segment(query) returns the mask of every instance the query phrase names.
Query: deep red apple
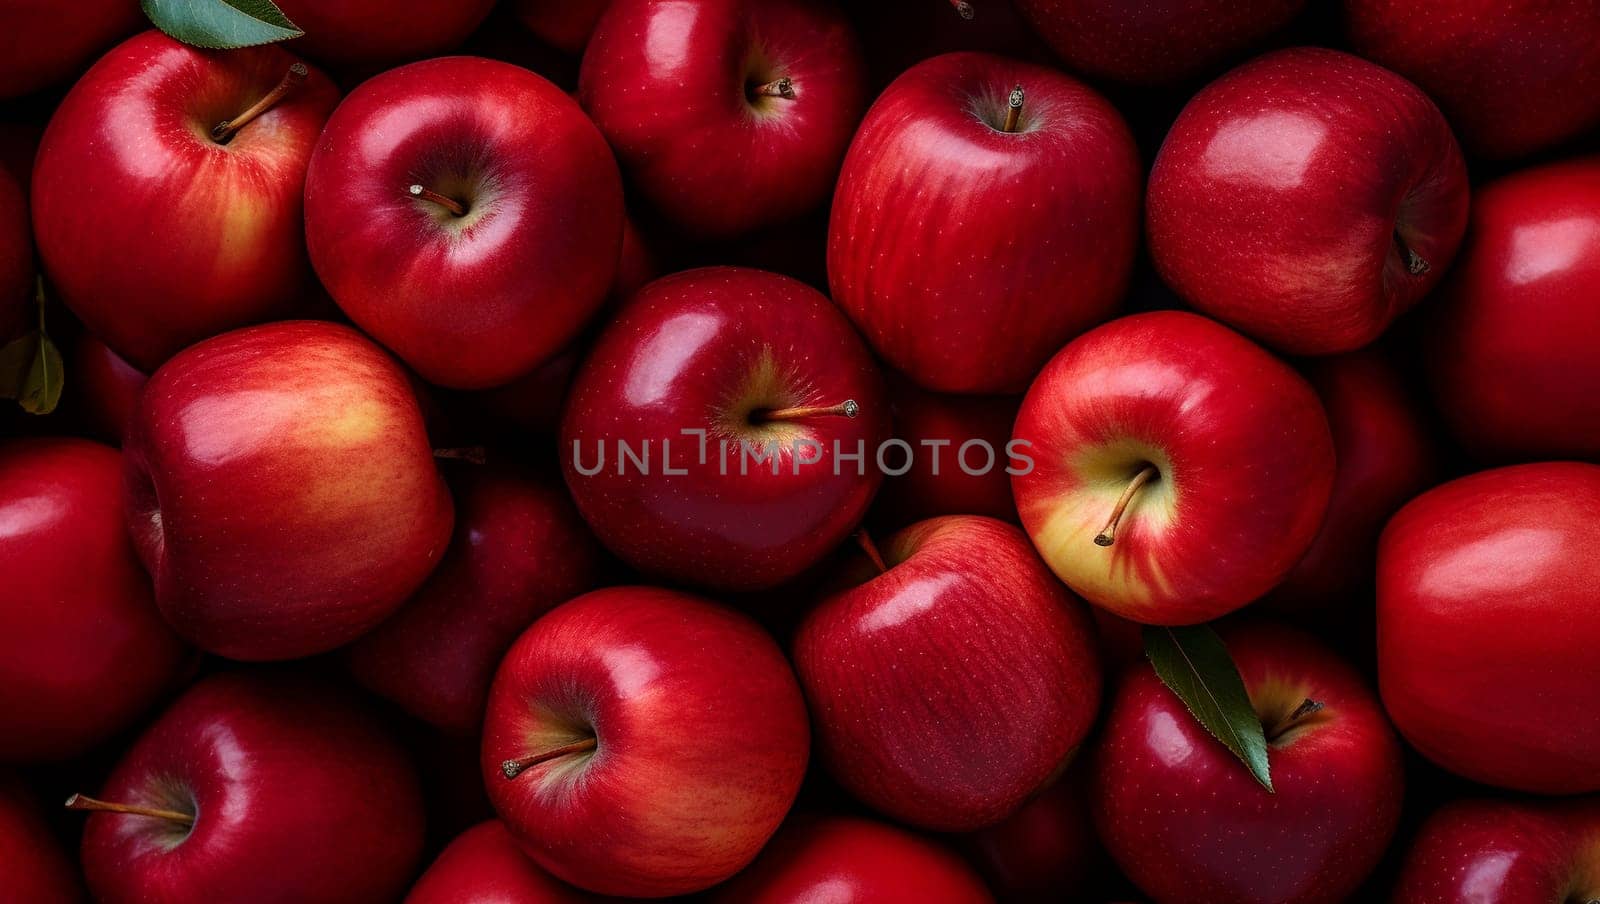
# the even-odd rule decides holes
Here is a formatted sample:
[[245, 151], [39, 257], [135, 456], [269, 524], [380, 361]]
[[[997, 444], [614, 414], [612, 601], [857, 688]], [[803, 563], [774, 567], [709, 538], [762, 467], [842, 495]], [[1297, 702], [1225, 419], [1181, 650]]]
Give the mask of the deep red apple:
[[604, 301], [616, 270], [623, 218], [620, 176], [602, 137], [574, 102], [546, 79], [505, 63], [468, 56], [422, 61], [365, 81], [334, 113], [311, 160], [306, 183], [306, 234], [313, 264], [332, 296], [351, 318], [431, 382], [458, 388], [481, 388], [507, 383], [560, 351]]
[[469, 829], [450, 843], [416, 882], [405, 900], [405, 904], [578, 904], [601, 901], [601, 897], [578, 890], [555, 879], [541, 869], [524, 854], [502, 821], [492, 820]]
[[1383, 700], [1400, 733], [1425, 756], [1454, 773], [1488, 784], [1536, 793], [1569, 794], [1600, 790], [1600, 712], [1594, 705], [1594, 690], [1600, 680], [1600, 558], [1600, 466], [1567, 462], [1514, 466], [1463, 477], [1423, 494], [1400, 511], [1383, 531], [1378, 562], [1378, 667]]
[[1018, 392], [1064, 342], [1112, 313], [1126, 288], [1138, 239], [1141, 166], [1132, 138], [1116, 109], [1085, 85], [1052, 69], [986, 54], [962, 53], [937, 57], [912, 67], [880, 95], [852, 142], [835, 194], [829, 232], [828, 269], [832, 295], [883, 358], [930, 390], [970, 393]]
[[302, 196], [307, 160], [339, 93], [327, 77], [276, 46], [217, 52], [189, 47], [153, 30], [130, 39], [109, 52], [74, 87], [53, 115], [38, 152], [31, 192], [35, 240], [53, 290], [93, 332], [136, 367], [149, 370], [191, 343], [241, 325], [282, 317], [295, 309], [310, 283], [302, 221]]
[[1600, 16], [1590, 0], [1347, 0], [1343, 3], [1350, 39], [1358, 52], [1411, 79], [1437, 100], [1466, 146], [1475, 153], [1492, 157], [1518, 156], [1563, 142], [1600, 123]]
[[0, 773], [0, 886], [9, 900], [31, 904], [77, 904], [86, 899], [77, 869], [62, 849], [50, 826], [44, 820], [37, 805], [20, 779]]
[[436, 469], [418, 405], [402, 370], [382, 351], [348, 327], [309, 321], [293, 321], [235, 331], [189, 348], [155, 373], [144, 389], [125, 443], [128, 526], [143, 562], [155, 579], [156, 603], [178, 632], [208, 651], [240, 660], [293, 658], [332, 649], [361, 635], [396, 610], [432, 570], [447, 546], [452, 520], [451, 498]]
[[490, 684], [501, 658], [522, 631], [541, 614], [598, 584], [599, 549], [557, 480], [534, 476], [520, 469], [492, 464], [464, 466], [451, 476], [456, 513], [455, 533], [440, 565], [411, 600], [347, 651], [351, 671], [365, 685], [423, 720], [453, 733], [472, 734], [480, 727]]
[[1173, 625], [1206, 622], [1257, 599], [1283, 578], [1308, 549], [1325, 515], [1335, 474], [1335, 450], [1327, 419], [1312, 387], [1291, 368], [1235, 332], [1193, 313], [1166, 311], [1127, 316], [1082, 335], [1057, 354], [1035, 380], [1020, 410], [1013, 437], [1030, 442], [1034, 468], [1011, 479], [1022, 523], [1047, 564], [1086, 600], [1136, 622]]
[[1087, 890], [1095, 885], [1103, 866], [1104, 855], [1097, 840], [1088, 807], [1085, 771], [1076, 759], [1068, 773], [1004, 820], [970, 835], [965, 842], [980, 872], [986, 877], [991, 888], [1004, 900], [1021, 901], [1075, 900], [1089, 900]]
[[511, 7], [517, 17], [530, 32], [546, 43], [569, 54], [582, 54], [602, 14], [610, 4], [610, 0], [512, 0]]
[[306, 35], [288, 45], [297, 52], [347, 68], [367, 70], [442, 54], [461, 44], [490, 12], [495, 0], [280, 0], [276, 4]]
[[1600, 900], [1600, 799], [1584, 798], [1556, 803], [1528, 803], [1500, 800], [1468, 800], [1451, 803], [1428, 817], [1408, 853], [1398, 883], [1395, 900], [1409, 904], [1524, 904], [1528, 902], [1588, 902]]
[[1289, 23], [1305, 5], [1305, 0], [1152, 0], [1132, 4], [1123, 0], [1015, 0], [1018, 9], [1061, 57], [1074, 69], [1102, 78], [1144, 85], [1168, 84], [1208, 73]]
[[409, 759], [376, 719], [337, 689], [290, 673], [264, 672], [214, 675], [191, 688], [148, 728], [114, 769], [97, 800], [75, 795], [68, 807], [92, 811], [83, 834], [82, 859], [91, 892], [104, 904], [296, 901], [302, 904], [377, 904], [396, 900], [413, 874], [423, 844], [423, 815], [417, 774]]
[[112, 443], [120, 444], [148, 375], [134, 367], [92, 334], [85, 332], [78, 337], [68, 360], [72, 377], [72, 389], [69, 396], [94, 434]]
[[1101, 677], [1088, 610], [1055, 580], [1017, 527], [978, 516], [952, 516], [922, 521], [888, 538], [881, 558], [863, 559], [841, 579], [845, 588], [824, 598], [807, 616], [793, 639], [793, 661], [810, 706], [819, 756], [840, 783], [855, 796], [899, 821], [934, 830], [966, 831], [999, 821], [1055, 776], [1092, 727], [1099, 704]]
[[810, 0], [611, 0], [588, 42], [579, 79], [579, 100], [609, 141], [633, 186], [668, 220], [701, 237], [726, 237], [795, 218], [824, 203], [832, 189], [844, 151], [866, 105], [864, 66], [854, 32], [833, 3]]
[[881, 477], [876, 460], [879, 444], [888, 437], [889, 411], [876, 365], [843, 316], [820, 293], [786, 276], [740, 268], [706, 268], [668, 276], [645, 287], [600, 336], [576, 377], [567, 400], [560, 445], [563, 471], [580, 511], [605, 545], [638, 568], [677, 579], [731, 590], [770, 588], [800, 573], [838, 545], [860, 520]]
[[1465, 165], [1448, 123], [1422, 91], [1389, 71], [1351, 55], [1327, 49], [1299, 48], [1272, 53], [1240, 66], [1205, 88], [1189, 102], [1168, 133], [1151, 172], [1147, 200], [1147, 224], [1152, 261], [1169, 285], [1195, 307], [1277, 348], [1296, 354], [1326, 354], [1352, 350], [1370, 343], [1437, 283], [1453, 259], [1466, 225], [1468, 200]]
[[519, 638], [501, 665], [489, 696], [481, 764], [491, 801], [525, 851], [558, 879], [604, 894], [657, 897], [699, 891], [727, 878], [750, 862], [783, 820], [804, 776], [810, 740], [804, 701], [787, 662], [773, 640], [750, 618], [693, 596], [644, 586], [593, 591], [545, 615]]
[[77, 76], [101, 51], [145, 24], [137, 0], [97, 0], [68, 4], [50, 0], [0, 0], [0, 20], [6, 24], [0, 32], [0, 99], [16, 98]]
[[1027, 447], [1010, 445], [1011, 433], [1020, 401], [1020, 397], [972, 397], [929, 393], [902, 379], [890, 384], [895, 437], [909, 445], [911, 451], [887, 455], [891, 469], [911, 465], [904, 474], [887, 476], [875, 511], [884, 512], [896, 528], [934, 515], [971, 514], [1017, 522], [1007, 469], [1027, 468]]
[[1344, 902], [1378, 862], [1395, 831], [1401, 808], [1402, 778], [1400, 748], [1373, 693], [1355, 670], [1301, 633], [1266, 624], [1244, 624], [1222, 633], [1265, 732], [1274, 793], [1262, 788], [1234, 755], [1204, 729], [1146, 663], [1126, 670], [1110, 704], [1092, 765], [1091, 802], [1101, 840], [1129, 878], [1158, 902], [1226, 901], [1238, 904]]
[[713, 900], [727, 904], [793, 904], [828, 901], [832, 904], [871, 904], [875, 902], [933, 902], [940, 904], [988, 904], [994, 899], [977, 875], [957, 855], [935, 842], [885, 823], [852, 817], [799, 815], [789, 821], [753, 865], [716, 892]]
[[34, 255], [27, 197], [21, 174], [13, 173], [8, 166], [0, 165], [0, 348], [33, 326], [32, 302], [34, 295]]
[[1459, 260], [1428, 320], [1428, 364], [1435, 398], [1457, 438], [1478, 456], [1502, 461], [1566, 458], [1600, 459], [1600, 306], [1594, 302], [1600, 294], [1600, 156], [1546, 165], [1507, 176], [1480, 189], [1473, 201], [1472, 226]]
[[149, 583], [123, 527], [122, 459], [114, 449], [76, 438], [17, 440], [0, 445], [0, 597], [0, 761], [31, 762], [76, 756], [131, 724], [176, 683], [189, 658], [185, 646], [159, 616]]

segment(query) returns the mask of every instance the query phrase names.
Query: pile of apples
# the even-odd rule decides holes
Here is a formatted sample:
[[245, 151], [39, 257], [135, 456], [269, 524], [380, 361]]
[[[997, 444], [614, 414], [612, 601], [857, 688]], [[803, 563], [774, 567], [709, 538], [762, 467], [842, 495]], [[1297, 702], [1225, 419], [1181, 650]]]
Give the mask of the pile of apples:
[[1600, 1], [1582, 0], [504, 0], [0, 0], [0, 392], [21, 402], [0, 412], [0, 900], [129, 904], [596, 901], [604, 896], [770, 902], [1600, 903]]

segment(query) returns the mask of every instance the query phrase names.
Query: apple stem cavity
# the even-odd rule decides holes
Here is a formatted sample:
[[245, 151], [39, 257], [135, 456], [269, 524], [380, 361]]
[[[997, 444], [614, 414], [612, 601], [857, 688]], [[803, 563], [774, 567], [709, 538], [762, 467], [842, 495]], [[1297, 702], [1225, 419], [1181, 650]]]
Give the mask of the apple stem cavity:
[[971, 3], [966, 0], [949, 0], [950, 4], [960, 16], [961, 18], [969, 21], [975, 18], [975, 10]]
[[65, 801], [65, 808], [72, 810], [105, 812], [158, 818], [193, 827], [195, 820], [193, 815], [178, 811], [105, 802], [79, 794], [73, 794]]
[[210, 130], [212, 139], [220, 144], [227, 144], [242, 127], [269, 110], [309, 77], [309, 69], [304, 63], [296, 62], [291, 65], [284, 76], [274, 88], [254, 104], [232, 119], [220, 122]]
[[750, 89], [752, 97], [781, 97], [787, 99], [794, 99], [796, 95], [791, 78], [785, 76], [763, 83], [755, 85]]
[[795, 420], [818, 416], [842, 416], [853, 419], [859, 414], [860, 406], [855, 400], [847, 400], [837, 405], [831, 406], [801, 406], [773, 409], [758, 413], [760, 422]]
[[455, 217], [464, 217], [468, 211], [459, 201], [434, 191], [420, 184], [411, 184], [408, 189], [408, 193], [413, 197], [431, 202], [445, 208]]
[[1431, 269], [1431, 265], [1405, 242], [1397, 229], [1393, 234], [1394, 242], [1401, 259], [1404, 263], [1409, 274], [1413, 276], [1419, 276], [1425, 274]]
[[1114, 545], [1115, 531], [1127, 507], [1138, 490], [1160, 473], [1154, 465], [1147, 465], [1133, 477], [1118, 499], [1105, 527], [1093, 538], [1096, 546], [1107, 547]]
[[888, 568], [876, 545], [867, 531], [863, 527], [855, 532], [854, 537], [858, 545], [881, 574], [887, 573]]
[[1309, 717], [1320, 711], [1324, 708], [1324, 704], [1307, 697], [1297, 708], [1286, 717], [1268, 728], [1265, 739], [1269, 742], [1275, 741]]
[[464, 461], [476, 465], [484, 465], [487, 461], [487, 452], [484, 446], [472, 446], [470, 447], [448, 448], [434, 449], [432, 453], [434, 458], [442, 460], [455, 460]]
[[553, 748], [518, 759], [509, 759], [501, 762], [501, 772], [507, 780], [513, 780], [529, 768], [567, 755], [595, 750], [597, 746], [597, 737], [588, 737], [583, 739]]
[[1002, 131], [1009, 133], [1017, 132], [1025, 97], [1022, 86], [1018, 84], [1009, 93], [1006, 117], [1003, 124]]

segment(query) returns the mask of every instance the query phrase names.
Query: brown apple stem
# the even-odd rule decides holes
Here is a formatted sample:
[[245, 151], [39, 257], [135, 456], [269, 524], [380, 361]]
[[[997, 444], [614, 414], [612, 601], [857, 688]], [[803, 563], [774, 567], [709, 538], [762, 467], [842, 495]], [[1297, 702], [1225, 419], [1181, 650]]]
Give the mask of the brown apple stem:
[[481, 446], [443, 448], [433, 449], [433, 455], [436, 459], [465, 461], [477, 465], [484, 465], [487, 460], [487, 453], [485, 447]]
[[856, 542], [881, 574], [887, 572], [888, 568], [873, 540], [868, 532], [863, 528], [857, 530], [854, 535]]
[[796, 96], [792, 81], [789, 77], [782, 77], [754, 86], [750, 89], [752, 96], [780, 97], [793, 100]]
[[420, 184], [411, 184], [408, 189], [409, 194], [414, 197], [434, 203], [447, 209], [453, 216], [462, 217], [467, 213], [466, 208], [459, 202], [454, 199], [434, 191]]
[[774, 409], [759, 413], [759, 419], [763, 422], [801, 419], [818, 416], [842, 416], [853, 419], [859, 414], [860, 406], [853, 400], [848, 400], [833, 406], [802, 406]]
[[1270, 727], [1265, 737], [1268, 742], [1274, 741], [1312, 715], [1320, 711], [1325, 707], [1323, 703], [1307, 698], [1292, 712], [1285, 718], [1276, 724]]
[[572, 754], [594, 750], [597, 745], [597, 738], [589, 737], [581, 740], [569, 743], [518, 759], [510, 759], [502, 762], [501, 769], [506, 780], [513, 780], [526, 770], [542, 763]]
[[189, 826], [193, 825], [195, 820], [193, 815], [177, 811], [121, 804], [102, 801], [79, 794], [74, 794], [65, 801], [65, 808], [73, 810], [107, 812], [163, 819]]
[[226, 144], [239, 129], [270, 109], [298, 86], [305, 81], [309, 74], [309, 69], [304, 63], [294, 62], [290, 67], [277, 86], [251, 106], [232, 119], [219, 122], [211, 131], [211, 137], [218, 143]]
[[1430, 264], [1412, 249], [1404, 240], [1397, 229], [1393, 234], [1394, 242], [1402, 260], [1405, 264], [1408, 272], [1414, 276], [1419, 276], [1428, 272], [1431, 268]]
[[1016, 133], [1024, 103], [1024, 91], [1020, 84], [1014, 87], [1008, 96], [1008, 108], [1002, 131], [1009, 133]]
[[1160, 472], [1152, 465], [1146, 465], [1139, 473], [1134, 476], [1117, 501], [1105, 527], [1094, 538], [1094, 544], [1103, 547], [1113, 546], [1117, 525], [1136, 492]]
[[968, 20], [974, 19], [975, 15], [975, 10], [971, 4], [965, 0], [949, 0], [950, 4], [963, 19]]

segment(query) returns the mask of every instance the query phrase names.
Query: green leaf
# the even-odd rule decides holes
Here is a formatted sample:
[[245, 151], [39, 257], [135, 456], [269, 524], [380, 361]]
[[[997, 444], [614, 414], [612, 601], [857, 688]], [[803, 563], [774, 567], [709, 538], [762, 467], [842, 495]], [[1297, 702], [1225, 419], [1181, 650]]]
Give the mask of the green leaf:
[[1272, 792], [1267, 746], [1261, 722], [1251, 703], [1238, 671], [1221, 639], [1206, 624], [1186, 627], [1145, 627], [1143, 634], [1145, 652], [1160, 679], [1183, 703], [1200, 724], [1239, 758], [1263, 787]]
[[271, 0], [141, 0], [146, 15], [159, 29], [180, 42], [208, 49], [230, 49], [261, 45], [303, 36], [304, 32], [286, 17]]
[[0, 398], [17, 399], [21, 397], [38, 344], [38, 331], [31, 331], [0, 347]]
[[46, 334], [41, 332], [37, 334], [35, 354], [18, 400], [22, 408], [29, 413], [39, 415], [48, 414], [54, 410], [59, 402], [62, 390], [64, 369], [62, 357], [58, 349]]

